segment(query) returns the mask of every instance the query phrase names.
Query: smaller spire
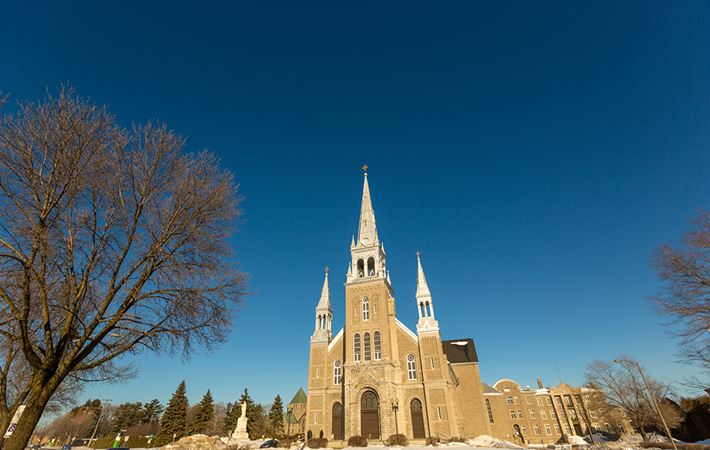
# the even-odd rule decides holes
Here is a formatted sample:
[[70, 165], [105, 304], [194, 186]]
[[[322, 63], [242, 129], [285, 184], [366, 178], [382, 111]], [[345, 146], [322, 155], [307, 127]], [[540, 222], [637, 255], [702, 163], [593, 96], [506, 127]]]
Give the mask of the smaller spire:
[[321, 296], [319, 302], [317, 306], [317, 310], [331, 310], [330, 295], [328, 276], [329, 268], [326, 266], [324, 270], [325, 274], [324, 282], [323, 284]]
[[418, 268], [417, 273], [417, 286], [416, 295], [417, 299], [426, 297], [431, 298], [431, 294], [429, 289], [421, 262], [421, 252], [418, 251], [416, 252]]

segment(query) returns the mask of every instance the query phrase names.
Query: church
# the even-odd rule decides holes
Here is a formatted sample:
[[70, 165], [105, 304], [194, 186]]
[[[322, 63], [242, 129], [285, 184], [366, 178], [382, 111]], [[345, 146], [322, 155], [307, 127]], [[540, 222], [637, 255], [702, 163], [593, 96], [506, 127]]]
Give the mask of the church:
[[378, 233], [367, 176], [365, 172], [357, 237], [352, 239], [345, 286], [345, 326], [333, 334], [333, 315], [327, 269], [319, 301], [315, 311], [315, 328], [310, 341], [308, 389], [302, 428], [308, 436], [320, 436], [339, 442], [358, 435], [370, 440], [384, 440], [392, 434], [405, 434], [410, 440], [465, 438], [488, 435], [523, 444], [544, 444], [569, 441], [568, 437], [594, 431], [612, 431], [594, 397], [597, 393], [591, 389], [573, 387], [565, 384], [545, 389], [539, 379], [537, 389], [523, 388], [515, 381], [503, 379], [490, 386], [481, 382], [476, 348], [471, 338], [443, 340], [420, 256], [417, 252], [417, 282], [415, 299], [404, 306], [416, 308], [419, 316], [416, 330], [411, 330], [397, 319], [394, 293], [386, 263], [386, 252]]
[[415, 306], [419, 316], [416, 331], [412, 331], [397, 319], [395, 300], [386, 262], [386, 251], [379, 237], [367, 177], [365, 171], [358, 232], [350, 245], [351, 260], [348, 266], [345, 287], [345, 327], [334, 334], [332, 329], [333, 317], [327, 271], [316, 311], [315, 329], [311, 338], [308, 383], [306, 429], [314, 436], [322, 435], [330, 439], [341, 440], [357, 435], [376, 440], [397, 433], [405, 434], [411, 439], [423, 439], [428, 436], [473, 436], [490, 433], [484, 415], [484, 397], [480, 380], [476, 350], [472, 339], [442, 340], [439, 325], [436, 319], [433, 298], [428, 286], [420, 257], [417, 253], [417, 285]]

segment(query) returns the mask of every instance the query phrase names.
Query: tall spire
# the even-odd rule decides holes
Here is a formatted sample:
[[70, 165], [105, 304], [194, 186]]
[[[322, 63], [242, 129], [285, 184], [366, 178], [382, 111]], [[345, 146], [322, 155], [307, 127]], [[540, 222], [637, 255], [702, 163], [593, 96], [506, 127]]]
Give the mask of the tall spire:
[[364, 177], [364, 181], [359, 224], [357, 244], [361, 246], [369, 246], [379, 242], [376, 226], [375, 217], [370, 194], [367, 173], [368, 165], [363, 165]]
[[429, 299], [431, 302], [431, 295], [424, 272], [421, 262], [421, 254], [418, 250], [416, 253], [418, 266], [417, 273], [417, 280], [416, 299]]

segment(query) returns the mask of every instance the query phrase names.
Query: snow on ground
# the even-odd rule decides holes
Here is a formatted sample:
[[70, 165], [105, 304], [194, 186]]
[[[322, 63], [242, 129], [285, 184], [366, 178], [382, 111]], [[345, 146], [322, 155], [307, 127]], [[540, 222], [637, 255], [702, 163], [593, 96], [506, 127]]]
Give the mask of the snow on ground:
[[469, 445], [474, 447], [493, 448], [521, 449], [522, 447], [510, 442], [502, 440], [486, 435], [481, 435], [477, 437], [468, 441]]

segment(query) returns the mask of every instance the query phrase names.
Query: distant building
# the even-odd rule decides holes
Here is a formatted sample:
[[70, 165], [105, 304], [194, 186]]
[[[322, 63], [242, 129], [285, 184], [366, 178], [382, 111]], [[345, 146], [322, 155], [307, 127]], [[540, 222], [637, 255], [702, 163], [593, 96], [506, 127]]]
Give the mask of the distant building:
[[305, 434], [305, 425], [307, 401], [307, 396], [302, 387], [299, 389], [287, 406], [287, 410], [284, 422], [284, 433], [290, 435]]
[[333, 315], [327, 271], [315, 315], [315, 331], [311, 335], [305, 433], [340, 441], [359, 434], [370, 440], [380, 440], [398, 432], [412, 439], [462, 437], [473, 437], [485, 434], [513, 441], [532, 443], [549, 443], [563, 440], [563, 434], [583, 434], [587, 426], [600, 427], [605, 424], [596, 411], [589, 411], [584, 406], [585, 390], [564, 385], [555, 388], [523, 389], [512, 380], [501, 380], [491, 387], [481, 382], [475, 345], [471, 338], [443, 340], [434, 311], [433, 297], [429, 289], [419, 254], [417, 254], [417, 286], [415, 298], [409, 307], [416, 308], [419, 318], [415, 333], [397, 319], [394, 294], [386, 264], [386, 251], [378, 236], [367, 176], [365, 172], [358, 233], [350, 245], [351, 260], [348, 265], [345, 287], [345, 327], [332, 335]]

